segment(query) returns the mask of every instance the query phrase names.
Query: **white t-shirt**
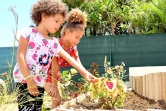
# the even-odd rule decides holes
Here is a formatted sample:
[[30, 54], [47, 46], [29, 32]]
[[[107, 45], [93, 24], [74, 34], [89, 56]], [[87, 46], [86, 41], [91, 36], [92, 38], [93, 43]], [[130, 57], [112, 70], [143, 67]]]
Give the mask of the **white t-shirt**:
[[[28, 42], [28, 45], [25, 60], [26, 58], [26, 62], [31, 74], [33, 77], [35, 81], [38, 86], [42, 86], [43, 87], [47, 75], [47, 71], [50, 66], [50, 65], [52, 61], [53, 56], [56, 56], [62, 48], [59, 43], [57, 39], [55, 38], [52, 39], [52, 40], [44, 38], [36, 29], [32, 27], [27, 27], [29, 28], [24, 28], [20, 33], [21, 36], [25, 38]], [[14, 68], [13, 73], [14, 81], [17, 82], [22, 83], [26, 83], [26, 81], [24, 79], [23, 75], [20, 71], [20, 69], [18, 64], [17, 62]]]

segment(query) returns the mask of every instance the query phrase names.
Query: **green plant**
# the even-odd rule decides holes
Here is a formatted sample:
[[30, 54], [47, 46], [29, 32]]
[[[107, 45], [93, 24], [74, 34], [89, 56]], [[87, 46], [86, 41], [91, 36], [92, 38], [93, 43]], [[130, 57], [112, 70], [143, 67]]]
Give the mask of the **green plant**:
[[[7, 103], [9, 103], [7, 102], [11, 99], [8, 98], [12, 98], [10, 97], [17, 99], [14, 97], [16, 93], [15, 92], [11, 92], [11, 91], [14, 86], [12, 84], [12, 79], [11, 74], [12, 76], [12, 70], [14, 61], [15, 49], [15, 43], [17, 31], [18, 23], [18, 16], [16, 12], [14, 11], [14, 7], [10, 6], [8, 10], [11, 11], [14, 16], [15, 20], [15, 25], [16, 23], [15, 30], [13, 29], [14, 38], [14, 42], [13, 47], [11, 53], [11, 58], [12, 56], [10, 63], [8, 60], [7, 62], [8, 66], [8, 70], [7, 73], [4, 73], [4, 76], [6, 76], [6, 80], [3, 81], [5, 81], [4, 85], [5, 83], [5, 87], [2, 91], [0, 95], [0, 106], [2, 106]], [[6, 104], [4, 108], [3, 106], [3, 110], [6, 110], [7, 108]]]
[[78, 96], [78, 92], [77, 91], [79, 90], [77, 86], [76, 88], [77, 83], [73, 80], [72, 81], [72, 77], [76, 75], [77, 71], [74, 69], [70, 69], [70, 71], [68, 70], [63, 71], [61, 74], [61, 83], [62, 97], [64, 101], [75, 97]]
[[106, 74], [103, 74], [103, 77], [99, 79], [99, 81], [95, 83], [90, 83], [90, 96], [91, 100], [93, 100], [97, 102], [97, 103], [101, 105], [101, 108], [106, 109], [114, 109], [118, 107], [123, 107], [123, 103], [125, 98], [125, 93], [127, 90], [126, 86], [125, 86], [123, 81], [122, 80], [123, 76], [125, 72], [124, 68], [124, 63], [120, 64], [122, 65], [117, 65], [113, 67], [110, 67], [109, 62], [106, 62], [105, 60], [105, 66], [104, 64]]
[[79, 94], [86, 93], [89, 91], [89, 83], [83, 78], [78, 79], [78, 82], [77, 82], [73, 80], [72, 81], [72, 77], [76, 75], [77, 73], [76, 69], [72, 68], [69, 70], [71, 71], [67, 70], [63, 71], [61, 74], [61, 85], [62, 97], [65, 102], [66, 100], [74, 98], [78, 96]]
[[95, 76], [98, 77], [99, 75], [98, 69], [99, 65], [95, 62], [93, 62], [90, 69], [88, 69], [89, 72]]
[[166, 12], [165, 14], [166, 10], [166, 0], [153, 0], [150, 2], [140, 2], [140, 8], [146, 12], [146, 14], [150, 14], [149, 19], [148, 17], [149, 22], [148, 22], [150, 26], [149, 27], [149, 32], [147, 33], [156, 33], [160, 32], [161, 33], [165, 32], [166, 28]]
[[112, 78], [113, 79], [119, 77], [117, 78], [121, 80], [126, 79], [124, 78], [128, 75], [125, 75], [126, 71], [125, 69], [124, 71], [124, 67], [125, 65], [123, 61], [120, 66], [118, 65], [112, 67], [110, 66], [110, 62], [107, 61], [107, 57], [105, 56], [104, 64], [104, 68], [105, 74], [104, 72], [103, 77], [108, 78]]
[[12, 84], [12, 78], [11, 77], [13, 68], [14, 60], [14, 55], [16, 54], [15, 43], [17, 39], [16, 40], [17, 35], [18, 21], [18, 16], [16, 12], [14, 11], [14, 7], [10, 6], [10, 8], [8, 10], [12, 12], [13, 15], [15, 20], [15, 26], [16, 24], [15, 29], [15, 31], [13, 28], [13, 32], [14, 38], [13, 47], [11, 53], [11, 61], [9, 62], [8, 60], [7, 62], [9, 69], [8, 67], [7, 78], [7, 83], [6, 81], [7, 85], [7, 92], [11, 92], [11, 90], [12, 90], [14, 86]]
[[78, 85], [77, 86], [79, 87], [79, 92], [84, 94], [90, 91], [89, 88], [89, 82], [87, 82], [84, 78], [80, 78], [78, 81], [80, 82], [76, 84]]

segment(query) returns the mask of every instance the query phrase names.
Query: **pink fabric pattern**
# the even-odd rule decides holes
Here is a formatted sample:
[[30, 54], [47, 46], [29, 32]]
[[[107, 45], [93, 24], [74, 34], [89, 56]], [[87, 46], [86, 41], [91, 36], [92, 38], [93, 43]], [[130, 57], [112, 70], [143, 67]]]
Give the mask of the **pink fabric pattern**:
[[[61, 47], [56, 38], [53, 38], [51, 41], [50, 39], [48, 40], [43, 37], [36, 29], [32, 27], [30, 27], [23, 29], [21, 32], [21, 36], [25, 38], [27, 40], [28, 44], [28, 46], [25, 59], [30, 72], [34, 79], [37, 84], [37, 85], [42, 86], [45, 82], [45, 80], [47, 76], [47, 71], [50, 66], [50, 65], [52, 61], [53, 56], [57, 55], [61, 49]], [[24, 77], [19, 68], [19, 66], [17, 62], [14, 68], [13, 73], [14, 80], [15, 82], [26, 83], [26, 82], [24, 79]]]

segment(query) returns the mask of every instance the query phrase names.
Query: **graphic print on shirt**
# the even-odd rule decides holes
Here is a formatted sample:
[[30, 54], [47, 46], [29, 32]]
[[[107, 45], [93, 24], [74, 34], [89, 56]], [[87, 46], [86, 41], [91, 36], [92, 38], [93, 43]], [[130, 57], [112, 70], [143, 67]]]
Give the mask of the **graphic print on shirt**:
[[[47, 44], [47, 40], [44, 40], [43, 38], [43, 44], [41, 45], [36, 46], [38, 47], [32, 47], [35, 48], [35, 51], [33, 51], [34, 53], [33, 52], [32, 57], [33, 61], [37, 62], [33, 64], [38, 64], [36, 65], [40, 68], [36, 68], [36, 66], [32, 64], [30, 67], [29, 65], [31, 73], [32, 75], [36, 75], [37, 78], [35, 78], [40, 81], [40, 79], [38, 79], [39, 77], [41, 78], [45, 78], [46, 76], [45, 72], [50, 64], [52, 59], [52, 57], [50, 53], [54, 54], [52, 53], [55, 53], [50, 49], [52, 48], [48, 48]], [[40, 50], [41, 49], [43, 50]], [[38, 74], [35, 74], [36, 73]]]
[[36, 66], [33, 64], [29, 66], [30, 72], [32, 75], [36, 75]]
[[[28, 44], [26, 53], [25, 58], [30, 74], [32, 75], [34, 79], [37, 84], [42, 86], [46, 78], [48, 69], [51, 64], [52, 59], [57, 53], [61, 48], [59, 45], [58, 40], [53, 38], [54, 39], [47, 39], [39, 33], [36, 29], [27, 27], [19, 34], [27, 40]], [[17, 82], [26, 83], [25, 79], [24, 81], [24, 75], [21, 73], [18, 62], [15, 66], [13, 72], [14, 81]]]

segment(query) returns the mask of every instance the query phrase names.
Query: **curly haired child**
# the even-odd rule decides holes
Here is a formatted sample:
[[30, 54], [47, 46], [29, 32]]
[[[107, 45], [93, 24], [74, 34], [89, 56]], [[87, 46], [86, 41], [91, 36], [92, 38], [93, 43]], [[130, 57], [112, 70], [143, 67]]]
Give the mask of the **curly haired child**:
[[39, 0], [38, 2], [34, 4], [32, 8], [31, 17], [36, 26], [37, 27], [28, 27], [21, 30], [17, 54], [17, 62], [14, 68], [13, 73], [14, 81], [16, 82], [16, 86], [18, 89], [18, 98], [17, 96], [18, 103], [18, 107], [19, 111], [41, 111], [42, 107], [43, 99], [44, 88], [43, 87], [45, 82], [46, 74], [47, 71], [51, 63], [52, 59], [54, 55], [60, 52], [61, 48], [57, 40], [48, 36], [48, 33], [54, 33], [59, 30], [59, 28], [63, 22], [65, 17], [68, 10], [67, 5], [59, 1], [47, 0]]
[[[87, 17], [85, 13], [80, 10], [76, 8], [76, 9], [71, 10], [67, 16], [66, 21], [66, 23], [63, 27], [61, 31], [61, 38], [58, 39], [58, 41], [64, 50], [73, 58], [81, 65], [82, 65], [80, 61], [77, 49], [77, 45], [80, 41], [84, 33], [84, 30], [86, 26]], [[46, 81], [45, 90], [49, 93], [51, 93], [50, 89], [52, 84], [57, 85], [59, 88], [59, 92], [57, 93], [61, 93], [60, 88], [58, 85], [60, 85], [60, 67], [66, 67], [71, 66], [68, 62], [61, 57], [60, 56], [56, 56], [58, 57], [53, 58], [52, 65], [49, 69], [47, 73], [48, 75]], [[60, 105], [61, 101], [61, 94], [56, 94], [56, 99], [52, 98], [52, 102], [51, 109], [53, 109]], [[90, 75], [91, 78], [94, 78], [94, 76]], [[95, 82], [94, 79], [93, 82]]]
[[[65, 52], [61, 46], [60, 46], [58, 41], [56, 38], [52, 38], [48, 36], [48, 33], [54, 33], [59, 30], [59, 28], [63, 22], [68, 11], [66, 4], [65, 4], [59, 0], [38, 0], [32, 7], [31, 17], [36, 26], [37, 27], [29, 27], [25, 28], [21, 31], [19, 41], [17, 55], [17, 62], [14, 68], [13, 73], [14, 81], [16, 82], [16, 86], [18, 89], [18, 98], [17, 96], [18, 103], [18, 107], [19, 111], [41, 111], [42, 107], [43, 101], [44, 86], [47, 75], [48, 68], [50, 67], [52, 60], [53, 57], [58, 55], [65, 59], [80, 72], [86, 80], [90, 81], [92, 78], [90, 73], [86, 71], [84, 67], [83, 67], [74, 60], [69, 54]], [[56, 90], [51, 90], [55, 95], [57, 90]], [[53, 84], [51, 88], [56, 89], [55, 84], [53, 87]]]

